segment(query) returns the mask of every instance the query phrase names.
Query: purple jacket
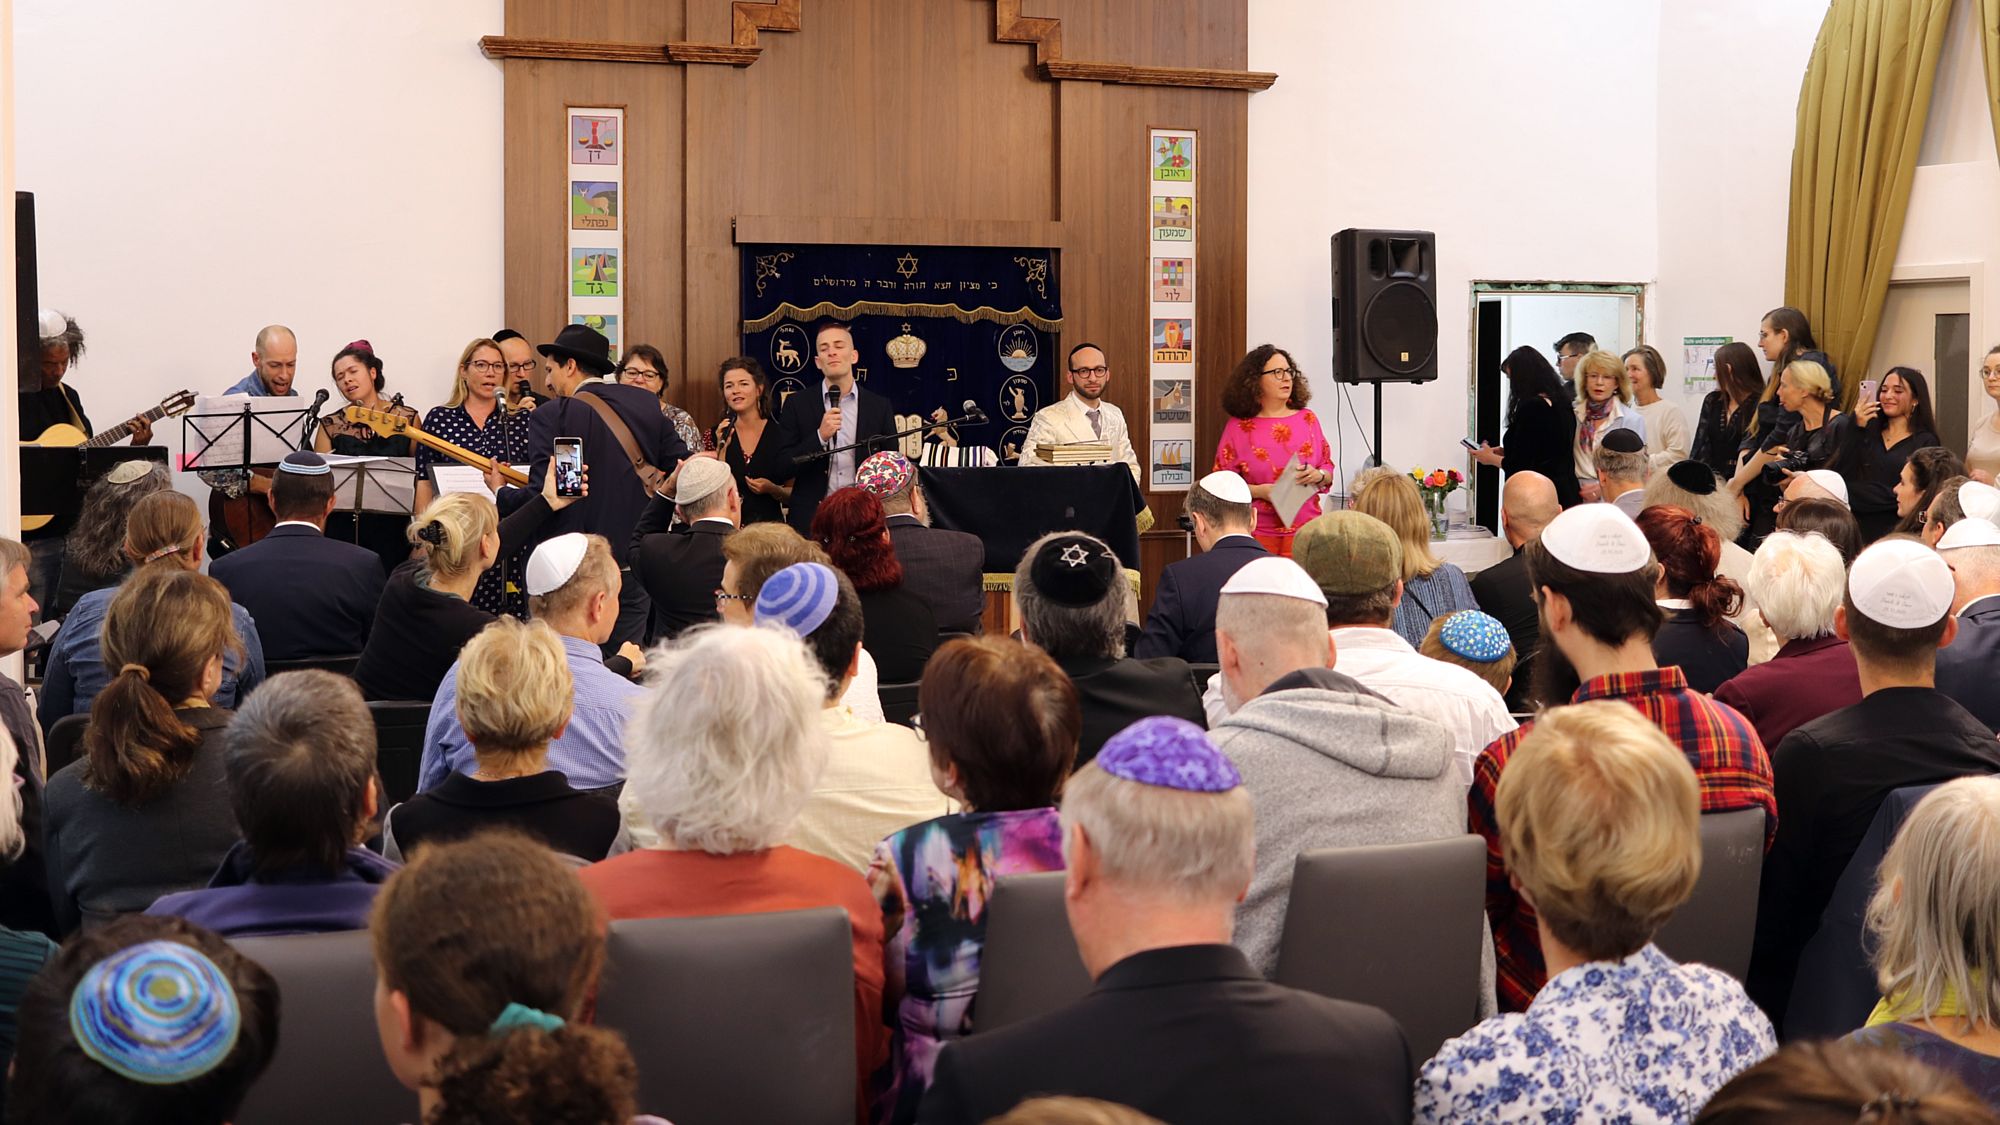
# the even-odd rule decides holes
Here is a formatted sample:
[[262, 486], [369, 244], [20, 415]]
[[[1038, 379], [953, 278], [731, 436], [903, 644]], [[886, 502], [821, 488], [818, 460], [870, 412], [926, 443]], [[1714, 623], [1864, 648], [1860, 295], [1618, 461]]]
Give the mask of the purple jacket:
[[1809, 640], [1788, 640], [1771, 660], [1745, 669], [1720, 685], [1713, 693], [1715, 699], [1732, 707], [1749, 719], [1766, 749], [1771, 751], [1796, 726], [1862, 701], [1857, 667], [1849, 644], [1833, 635]]
[[348, 848], [342, 871], [330, 880], [321, 875], [282, 874], [254, 877], [248, 844], [237, 842], [205, 889], [168, 894], [158, 899], [145, 913], [181, 917], [227, 937], [272, 936], [367, 929], [371, 905], [383, 882], [401, 866], [361, 847]]

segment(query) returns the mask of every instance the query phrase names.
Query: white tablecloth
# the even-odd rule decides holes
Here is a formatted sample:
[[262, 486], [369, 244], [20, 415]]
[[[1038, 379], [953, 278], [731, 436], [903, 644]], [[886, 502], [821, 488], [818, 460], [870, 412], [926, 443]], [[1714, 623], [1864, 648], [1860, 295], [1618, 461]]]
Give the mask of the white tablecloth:
[[1458, 565], [1469, 576], [1507, 559], [1513, 552], [1506, 540], [1475, 526], [1467, 529], [1453, 528], [1445, 540], [1432, 539], [1430, 549], [1440, 560]]

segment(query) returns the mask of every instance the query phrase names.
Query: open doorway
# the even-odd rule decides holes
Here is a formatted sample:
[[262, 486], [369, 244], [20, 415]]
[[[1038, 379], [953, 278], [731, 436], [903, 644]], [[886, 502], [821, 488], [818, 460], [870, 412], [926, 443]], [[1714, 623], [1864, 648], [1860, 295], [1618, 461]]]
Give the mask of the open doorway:
[[[1557, 341], [1574, 332], [1589, 333], [1603, 350], [1621, 354], [1643, 340], [1645, 288], [1639, 283], [1534, 282], [1474, 281], [1471, 286], [1473, 337], [1473, 394], [1468, 405], [1467, 432], [1474, 440], [1501, 446], [1508, 393], [1507, 381], [1500, 371], [1501, 361], [1518, 346], [1535, 347], [1555, 365]], [[1476, 522], [1499, 535], [1500, 471], [1468, 460], [1471, 494], [1467, 506]]]
[[1972, 277], [1964, 276], [1891, 279], [1877, 338], [1866, 371], [1853, 377], [1877, 380], [1893, 366], [1907, 366], [1922, 372], [1929, 383], [1938, 438], [1947, 448], [1963, 451], [1967, 446], [1975, 404], [1981, 404], [1983, 389], [1975, 388], [1971, 337]]

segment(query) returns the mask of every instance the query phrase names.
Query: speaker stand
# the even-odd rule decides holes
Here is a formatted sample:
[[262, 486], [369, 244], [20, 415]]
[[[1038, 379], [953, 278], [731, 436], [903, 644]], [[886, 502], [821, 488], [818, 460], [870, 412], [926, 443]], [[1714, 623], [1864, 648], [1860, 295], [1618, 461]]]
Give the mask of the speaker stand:
[[1383, 452], [1383, 424], [1382, 382], [1378, 380], [1373, 383], [1374, 397], [1374, 407], [1373, 430], [1375, 463], [1379, 466], [1385, 463]]

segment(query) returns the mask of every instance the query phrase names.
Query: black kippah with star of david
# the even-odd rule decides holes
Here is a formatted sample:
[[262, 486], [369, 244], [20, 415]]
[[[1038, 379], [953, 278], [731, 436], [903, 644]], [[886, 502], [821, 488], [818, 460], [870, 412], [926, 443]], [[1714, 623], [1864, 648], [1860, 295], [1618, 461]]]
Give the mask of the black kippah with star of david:
[[1031, 563], [1029, 575], [1037, 591], [1049, 600], [1065, 606], [1078, 607], [1094, 605], [1101, 601], [1119, 577], [1121, 565], [1116, 555], [1100, 540], [1078, 533], [1064, 533], [1052, 537], [1042, 544]]

